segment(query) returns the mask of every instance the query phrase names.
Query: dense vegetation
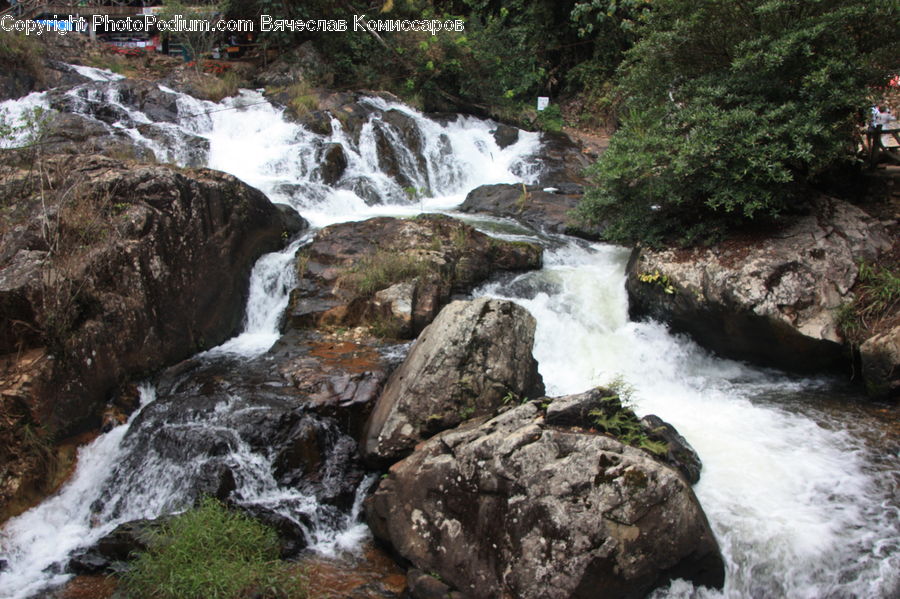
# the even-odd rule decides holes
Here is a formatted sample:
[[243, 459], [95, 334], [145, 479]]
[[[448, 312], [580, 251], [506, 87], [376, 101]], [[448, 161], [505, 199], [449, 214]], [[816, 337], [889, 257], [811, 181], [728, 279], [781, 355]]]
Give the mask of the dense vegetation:
[[[585, 90], [592, 99], [604, 102], [609, 92], [608, 80], [635, 37], [636, 22], [643, 18], [650, 3], [643, 0], [577, 2], [573, 0], [515, 0], [503, 2], [495, 0], [390, 0], [386, 2], [347, 1], [338, 3], [319, 1], [292, 3], [264, 0], [232, 1], [230, 12], [233, 16], [253, 18], [261, 13], [301, 19], [336, 18], [353, 22], [353, 15], [366, 15], [367, 20], [438, 19], [464, 19], [464, 32], [443, 31], [434, 36], [427, 32], [329, 33], [271, 32], [262, 37], [265, 43], [285, 47], [311, 39], [330, 63], [337, 87], [387, 89], [418, 100], [427, 110], [462, 110], [514, 120], [537, 117], [532, 107], [537, 95], [557, 96]], [[585, 118], [598, 113], [594, 107], [586, 107]]]
[[[558, 129], [563, 120], [556, 101], [563, 99], [568, 123], [577, 126], [620, 125], [610, 147], [591, 174], [596, 185], [581, 210], [583, 218], [608, 225], [607, 237], [617, 241], [708, 243], [745, 224], [772, 220], [802, 209], [811, 187], [829, 173], [852, 166], [860, 126], [873, 97], [873, 86], [883, 85], [899, 67], [900, 1], [872, 3], [866, 0], [769, 0], [761, 2], [666, 0], [534, 0], [409, 0], [284, 3], [271, 0], [233, 1], [232, 14], [246, 16], [266, 13], [295, 18], [351, 18], [362, 13], [369, 19], [464, 18], [465, 32], [397, 32], [328, 34], [270, 33], [265, 43], [290, 46], [311, 38], [331, 65], [336, 86], [390, 89], [430, 110], [464, 110], [543, 129]], [[532, 106], [536, 95], [552, 96], [551, 112], [539, 116]]]
[[582, 209], [587, 218], [609, 223], [608, 237], [625, 242], [638, 240], [654, 244], [675, 239], [683, 243], [713, 242], [735, 227], [762, 219], [774, 219], [802, 206], [811, 186], [830, 170], [840, 168], [851, 161], [874, 86], [884, 84], [897, 65], [898, 2], [873, 3], [863, 0], [774, 0], [758, 2], [664, 0], [656, 3], [637, 43], [619, 69], [621, 94], [627, 98], [622, 126], [593, 172], [597, 186]]

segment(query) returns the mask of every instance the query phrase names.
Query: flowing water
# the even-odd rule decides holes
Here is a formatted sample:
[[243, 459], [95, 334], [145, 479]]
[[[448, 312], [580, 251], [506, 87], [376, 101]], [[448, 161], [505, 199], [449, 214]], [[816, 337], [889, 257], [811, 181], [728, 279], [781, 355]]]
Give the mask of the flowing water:
[[[517, 231], [516, 239], [533, 238], [547, 244], [544, 269], [484, 286], [477, 294], [512, 298], [537, 318], [535, 354], [550, 395], [573, 393], [620, 378], [633, 388], [632, 398], [638, 413], [654, 413], [675, 425], [697, 450], [705, 465], [696, 491], [720, 543], [729, 569], [725, 589], [715, 593], [678, 581], [656, 593], [661, 597], [900, 597], [900, 506], [897, 439], [880, 437], [881, 424], [835, 381], [797, 378], [717, 358], [656, 323], [629, 322], [624, 284], [625, 249]], [[357, 521], [361, 501], [373, 480], [358, 473], [341, 482], [349, 440], [330, 422], [297, 412], [276, 379], [249, 386], [227, 384], [213, 400], [199, 396], [189, 370], [182, 380], [167, 383], [156, 402], [152, 385], [142, 388], [143, 406], [129, 421], [81, 449], [77, 472], [57, 495], [5, 525], [0, 556], [9, 562], [0, 576], [0, 596], [24, 599], [66, 578], [64, 563], [73, 550], [90, 544], [121, 522], [185, 508], [209, 473], [225, 467], [234, 472], [234, 494], [240, 502], [269, 508], [298, 522], [312, 548], [327, 554], [354, 549], [367, 530]], [[233, 174], [262, 190], [274, 202], [291, 204], [316, 227], [380, 214], [401, 215], [455, 208], [470, 190], [485, 183], [534, 181], [540, 171], [538, 135], [523, 132], [515, 145], [500, 150], [491, 135], [492, 123], [464, 117], [442, 124], [380, 97], [363, 100], [370, 116], [356, 132], [333, 118], [331, 135], [318, 135], [288, 121], [256, 92], [246, 91], [217, 105], [161, 88], [176, 99], [179, 119], [158, 124], [120, 98], [119, 81], [104, 72], [83, 68], [79, 72], [94, 82], [69, 91], [72, 109], [93, 119], [102, 103], [117, 109], [101, 123], [153, 152], [161, 160], [185, 165], [197, 161]], [[244, 333], [195, 359], [213, 371], [263, 362], [279, 337], [279, 321], [293, 283], [292, 257], [307, 237], [295, 240], [283, 251], [263, 256], [253, 269]], [[325, 437], [334, 456], [333, 489], [288, 485], [273, 476], [273, 457], [258, 448], [239, 417], [263, 412], [296, 419], [296, 428], [312, 427]], [[321, 167], [324, 154], [338, 145], [348, 165], [338, 180], [326, 183]], [[15, 118], [32, 106], [49, 106], [45, 94], [1, 105]], [[390, 146], [401, 175], [388, 177], [378, 152]], [[474, 220], [487, 230], [498, 230], [496, 219]], [[177, 450], [155, 439], [172, 434]]]

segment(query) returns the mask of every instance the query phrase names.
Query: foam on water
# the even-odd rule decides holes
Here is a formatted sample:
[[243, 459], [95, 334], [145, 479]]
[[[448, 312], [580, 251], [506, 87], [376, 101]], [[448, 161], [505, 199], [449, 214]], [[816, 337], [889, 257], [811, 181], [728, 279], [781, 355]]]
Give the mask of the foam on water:
[[[786, 399], [830, 391], [828, 382], [798, 379], [717, 358], [654, 323], [629, 323], [623, 273], [627, 254], [622, 248], [561, 240], [545, 255], [545, 268], [505, 284], [486, 286], [480, 293], [516, 299], [537, 318], [535, 354], [550, 395], [576, 393], [619, 377], [632, 386], [638, 412], [656, 414], [675, 425], [699, 452], [705, 466], [696, 491], [719, 540], [728, 565], [727, 588], [714, 594], [678, 581], [657, 594], [672, 597], [892, 597], [900, 595], [900, 529], [896, 494], [898, 455], [874, 455], [846, 418], [818, 413], [806, 403]], [[316, 134], [293, 122], [252, 90], [214, 105], [162, 87], [160, 91], [176, 95], [178, 123], [156, 123], [122, 101], [114, 90], [115, 77], [83, 68], [81, 75], [110, 85], [73, 90], [89, 116], [90, 102], [105, 102], [117, 109], [120, 120], [106, 126], [153, 150], [158, 159], [186, 165], [193, 155], [180, 139], [204, 138], [208, 165], [230, 173], [263, 191], [271, 200], [293, 206], [316, 227], [383, 214], [407, 216], [426, 210], [452, 210], [476, 185], [535, 180], [538, 171], [532, 156], [539, 146], [539, 135], [522, 132], [516, 144], [500, 150], [490, 133], [495, 124], [466, 117], [439, 123], [410, 108], [377, 97], [364, 100], [373, 111], [354, 137], [334, 118], [329, 136]], [[155, 476], [104, 490], [109, 499], [100, 514], [91, 511], [114, 466], [127, 458], [123, 453], [124, 424], [82, 449], [76, 473], [57, 495], [7, 524], [3, 531], [3, 552], [11, 564], [0, 576], [0, 594], [21, 599], [65, 578], [60, 567], [73, 549], [88, 545], [126, 519], [155, 516], [180, 505], [182, 470], [201, 466], [190, 462], [176, 466], [154, 458], [143, 464]], [[302, 514], [313, 547], [325, 555], [355, 548], [368, 531], [356, 518], [369, 480], [359, 492], [353, 511], [340, 515], [321, 511], [310, 496], [277, 486], [268, 459], [250, 451], [228, 428], [228, 416], [242, 398], [234, 398], [208, 419], [182, 422], [181, 427], [212, 427], [228, 441], [233, 461], [239, 465], [237, 497], [272, 507], [287, 517]], [[262, 355], [278, 338], [278, 324], [294, 282], [293, 255], [305, 239], [297, 239], [283, 251], [263, 256], [253, 270], [243, 333], [207, 354], [206, 358]], [[414, 189], [405, 189], [379, 167], [378, 135], [395, 145], [399, 168]], [[348, 165], [336, 185], [325, 185], [321, 171], [323, 152], [339, 145]], [[0, 104], [14, 119], [47, 102], [45, 94], [33, 94], [22, 100]], [[403, 146], [403, 133], [392, 123], [398, 115], [415, 126], [421, 157]], [[523, 240], [522, 231], [494, 219], [489, 228]], [[151, 127], [165, 135], [147, 137]]]
[[607, 245], [570, 245], [545, 255], [545, 269], [524, 275], [509, 285], [488, 285], [483, 292], [512, 299], [526, 307], [537, 319], [535, 354], [550, 395], [575, 393], [619, 378], [632, 388], [636, 410], [641, 414], [653, 413], [673, 424], [694, 447], [703, 461], [702, 481], [694, 488], [711, 522], [728, 565], [726, 588], [718, 594], [680, 583], [656, 594], [661, 597], [889, 597], [896, 596], [900, 566], [900, 522], [890, 471], [896, 473], [899, 461], [895, 455], [873, 473], [873, 455], [861, 438], [846, 431], [837, 423], [780, 407], [777, 398], [805, 393], [827, 392], [828, 382], [798, 379], [711, 356], [685, 338], [671, 335], [661, 324], [628, 322], [624, 274], [627, 251]]
[[[76, 472], [58, 493], [38, 506], [7, 522], [0, 537], [4, 558], [8, 560], [7, 568], [0, 572], [0, 596], [16, 599], [29, 597], [47, 586], [63, 582], [70, 577], [59, 570], [59, 564], [65, 561], [71, 551], [91, 544], [112, 530], [118, 523], [147, 516], [142, 513], [127, 513], [114, 520], [100, 522], [92, 508], [112, 470], [112, 466], [123, 455], [122, 441], [131, 423], [140, 413], [140, 408], [126, 422], [79, 449]], [[155, 399], [155, 390], [149, 385], [140, 386], [141, 409]]]

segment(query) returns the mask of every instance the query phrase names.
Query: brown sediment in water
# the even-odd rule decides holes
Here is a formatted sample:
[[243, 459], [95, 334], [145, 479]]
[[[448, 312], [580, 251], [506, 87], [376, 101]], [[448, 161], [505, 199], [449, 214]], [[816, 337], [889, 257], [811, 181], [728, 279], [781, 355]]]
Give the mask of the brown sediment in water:
[[400, 599], [406, 588], [406, 575], [389, 556], [372, 544], [367, 544], [359, 556], [334, 559], [316, 555], [308, 556], [300, 561], [301, 567], [305, 568], [308, 579], [309, 599]]

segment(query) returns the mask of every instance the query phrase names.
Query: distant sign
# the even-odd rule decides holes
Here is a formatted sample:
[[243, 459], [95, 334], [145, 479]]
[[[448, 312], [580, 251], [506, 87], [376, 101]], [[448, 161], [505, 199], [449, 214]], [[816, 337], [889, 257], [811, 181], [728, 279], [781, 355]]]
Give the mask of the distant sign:
[[537, 110], [542, 111], [548, 107], [549, 103], [549, 97], [537, 97]]

